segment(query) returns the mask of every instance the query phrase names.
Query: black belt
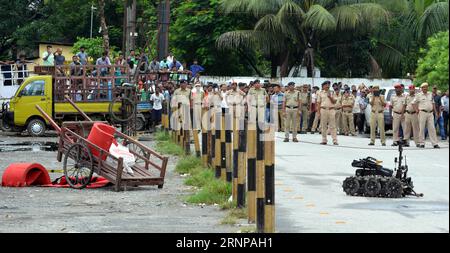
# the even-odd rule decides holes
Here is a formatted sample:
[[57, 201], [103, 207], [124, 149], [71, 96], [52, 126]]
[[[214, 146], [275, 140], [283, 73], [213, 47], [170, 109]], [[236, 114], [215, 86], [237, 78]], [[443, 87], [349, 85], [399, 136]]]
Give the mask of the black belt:
[[416, 114], [416, 111], [405, 111], [409, 114]]
[[330, 110], [335, 110], [335, 108], [331, 108], [321, 107], [321, 109]]
[[291, 109], [297, 109], [298, 107], [299, 106], [292, 107], [286, 106], [286, 108]]
[[403, 113], [397, 112], [394, 111], [394, 113], [402, 115], [401, 114]]
[[431, 113], [433, 111], [420, 110], [420, 111], [428, 113]]
[[372, 113], [382, 113], [384, 111], [376, 111], [372, 110]]

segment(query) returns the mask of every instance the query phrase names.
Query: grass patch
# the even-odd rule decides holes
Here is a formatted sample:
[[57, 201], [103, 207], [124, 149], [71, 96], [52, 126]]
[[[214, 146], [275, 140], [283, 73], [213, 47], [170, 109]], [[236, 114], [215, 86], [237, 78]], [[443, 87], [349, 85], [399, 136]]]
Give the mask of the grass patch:
[[213, 170], [200, 167], [197, 167], [192, 170], [191, 171], [191, 176], [186, 179], [184, 183], [187, 185], [192, 186], [199, 187], [199, 188], [203, 187], [213, 180], [215, 180], [215, 175], [213, 171]]
[[[192, 172], [196, 172], [200, 170], [198, 168], [202, 166], [202, 161], [198, 158], [194, 156], [185, 156], [179, 160], [176, 166], [175, 171], [181, 174], [185, 174], [188, 173], [192, 175], [196, 173], [192, 173]], [[193, 171], [196, 169], [197, 169], [197, 171]]]
[[163, 154], [173, 155], [180, 156], [184, 155], [184, 151], [183, 148], [176, 144], [169, 141], [158, 141], [156, 147], [156, 151]]
[[256, 233], [256, 226], [251, 226], [247, 227], [242, 227], [240, 231], [240, 233]]
[[231, 195], [232, 189], [231, 184], [221, 180], [215, 179], [208, 182], [200, 191], [193, 195], [187, 198], [187, 202], [195, 204], [203, 203], [211, 205], [212, 204], [221, 204], [228, 201], [229, 196]]
[[157, 131], [155, 134], [155, 140], [159, 142], [164, 141], [168, 141], [170, 140], [170, 136], [168, 132], [164, 131]]
[[222, 220], [220, 224], [225, 225], [235, 225], [238, 221], [240, 219], [246, 219], [247, 217], [247, 209], [245, 208], [240, 209], [236, 208], [230, 210], [226, 217]]

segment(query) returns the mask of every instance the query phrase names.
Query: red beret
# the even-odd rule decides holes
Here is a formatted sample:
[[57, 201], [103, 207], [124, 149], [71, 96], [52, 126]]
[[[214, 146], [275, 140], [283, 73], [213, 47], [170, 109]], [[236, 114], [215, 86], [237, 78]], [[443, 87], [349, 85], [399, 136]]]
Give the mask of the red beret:
[[398, 83], [394, 85], [394, 88], [402, 88], [401, 84]]
[[413, 85], [411, 85], [407, 88], [409, 88], [409, 90], [414, 90], [416, 87]]

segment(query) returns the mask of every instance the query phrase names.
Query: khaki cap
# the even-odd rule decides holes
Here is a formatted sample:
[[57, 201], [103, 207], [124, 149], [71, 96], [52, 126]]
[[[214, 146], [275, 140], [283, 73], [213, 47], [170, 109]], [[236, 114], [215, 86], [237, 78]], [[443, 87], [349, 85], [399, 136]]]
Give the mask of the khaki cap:
[[423, 83], [422, 83], [420, 87], [423, 88], [424, 87], [428, 87], [429, 85], [429, 84], [425, 82]]

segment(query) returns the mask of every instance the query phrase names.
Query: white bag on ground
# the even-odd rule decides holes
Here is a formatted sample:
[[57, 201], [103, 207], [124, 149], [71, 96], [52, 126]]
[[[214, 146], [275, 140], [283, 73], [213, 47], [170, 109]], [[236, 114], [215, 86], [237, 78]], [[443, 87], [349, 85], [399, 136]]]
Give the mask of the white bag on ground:
[[128, 148], [120, 144], [117, 145], [117, 146], [113, 143], [110, 148], [109, 153], [114, 156], [118, 158], [123, 158], [124, 167], [125, 171], [129, 174], [134, 175], [134, 171], [130, 168], [135, 164], [135, 156], [130, 152]]

